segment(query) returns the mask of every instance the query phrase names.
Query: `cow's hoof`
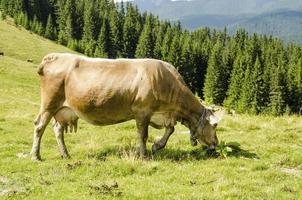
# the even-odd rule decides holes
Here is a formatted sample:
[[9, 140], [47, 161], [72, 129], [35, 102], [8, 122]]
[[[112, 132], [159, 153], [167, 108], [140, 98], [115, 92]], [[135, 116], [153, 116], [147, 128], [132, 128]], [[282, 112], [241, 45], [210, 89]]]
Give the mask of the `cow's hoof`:
[[142, 155], [141, 154], [140, 159], [146, 161], [151, 160], [151, 157], [148, 155]]
[[147, 151], [143, 151], [142, 153], [141, 151], [139, 155], [142, 160], [148, 160], [149, 159], [148, 152]]
[[190, 142], [192, 146], [197, 146], [197, 140], [196, 139], [192, 139], [191, 137]]
[[157, 143], [154, 143], [152, 146], [152, 154], [154, 155], [159, 149], [159, 147]]
[[33, 155], [31, 158], [32, 161], [42, 161], [41, 157], [36, 155]]

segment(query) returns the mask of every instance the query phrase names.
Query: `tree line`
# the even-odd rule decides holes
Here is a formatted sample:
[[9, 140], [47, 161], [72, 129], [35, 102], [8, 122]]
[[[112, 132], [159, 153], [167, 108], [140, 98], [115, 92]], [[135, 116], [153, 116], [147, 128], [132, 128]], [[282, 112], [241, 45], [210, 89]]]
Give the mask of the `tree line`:
[[228, 35], [226, 29], [221, 31], [206, 28], [190, 31], [183, 29], [179, 23], [172, 23], [168, 21], [162, 21], [158, 17], [146, 12], [140, 13], [137, 7], [130, 3], [124, 3], [116, 4], [111, 0], [0, 0], [2, 17], [10, 16], [14, 18], [16, 24], [24, 27], [29, 30], [91, 57], [117, 58], [121, 57], [130, 58], [155, 58], [169, 62], [176, 67], [191, 90], [211, 104], [223, 105], [228, 108], [241, 112], [256, 114], [269, 114], [278, 115], [295, 113], [300, 114], [302, 107], [302, 51], [300, 46], [293, 44], [285, 46], [281, 40], [270, 36], [254, 34], [250, 36], [245, 30], [240, 29], [233, 35]]

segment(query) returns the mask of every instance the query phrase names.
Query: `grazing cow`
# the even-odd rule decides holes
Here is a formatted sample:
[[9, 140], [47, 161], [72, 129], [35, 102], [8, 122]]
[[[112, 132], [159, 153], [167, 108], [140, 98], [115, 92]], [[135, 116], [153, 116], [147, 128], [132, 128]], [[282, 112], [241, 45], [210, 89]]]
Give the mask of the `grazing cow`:
[[55, 118], [54, 129], [60, 149], [62, 157], [69, 157], [64, 141], [63, 135], [68, 126], [76, 127], [76, 123], [78, 117], [94, 125], [108, 125], [115, 124], [135, 119], [136, 123], [137, 131], [140, 137], [140, 148], [139, 152], [141, 157], [147, 157], [146, 143], [148, 136], [148, 126], [150, 125], [158, 129], [165, 128], [165, 134], [161, 139], [153, 144], [152, 151], [155, 152], [165, 146], [170, 136], [173, 132], [177, 121], [180, 122], [190, 129], [192, 145], [196, 145], [197, 141], [204, 144], [214, 149], [218, 142], [215, 129], [219, 120], [211, 111], [201, 104], [189, 89], [176, 69], [170, 64], [159, 60], [151, 59], [110, 59], [90, 58], [82, 56], [64, 53], [52, 53], [44, 57], [38, 69], [41, 85], [41, 105], [40, 110], [35, 122], [32, 151], [31, 152], [33, 160], [40, 160], [40, 144], [43, 133], [51, 118]]

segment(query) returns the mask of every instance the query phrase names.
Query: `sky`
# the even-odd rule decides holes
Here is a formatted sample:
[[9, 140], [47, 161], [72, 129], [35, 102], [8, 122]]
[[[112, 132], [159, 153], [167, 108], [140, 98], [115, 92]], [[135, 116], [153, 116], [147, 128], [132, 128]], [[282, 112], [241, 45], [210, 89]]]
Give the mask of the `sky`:
[[135, 1], [133, 0], [114, 0], [115, 2], [119, 2], [124, 1], [122, 2], [131, 1]]

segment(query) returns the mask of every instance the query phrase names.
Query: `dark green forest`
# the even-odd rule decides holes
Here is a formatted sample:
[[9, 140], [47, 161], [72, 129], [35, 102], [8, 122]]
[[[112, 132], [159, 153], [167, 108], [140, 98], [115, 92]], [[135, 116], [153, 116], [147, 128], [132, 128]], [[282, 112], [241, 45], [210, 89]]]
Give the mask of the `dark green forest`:
[[243, 29], [238, 30], [233, 36], [228, 35], [226, 30], [220, 31], [213, 29], [206, 28], [190, 31], [182, 28], [180, 24], [162, 20], [150, 13], [140, 13], [137, 7], [129, 3], [116, 4], [110, 0], [1, 0], [2, 19], [8, 16], [13, 18], [16, 24], [20, 25], [33, 32], [50, 39], [88, 56], [95, 57], [117, 58], [121, 57], [130, 58], [156, 58], [172, 63], [178, 70], [191, 90], [210, 104], [222, 105], [227, 108], [242, 112], [254, 114], [267, 114], [278, 115], [295, 113], [300, 114], [302, 110], [302, 85], [301, 81], [302, 69], [302, 51], [300, 45], [290, 44], [286, 45], [279, 39], [269, 36], [255, 34], [250, 35]]

